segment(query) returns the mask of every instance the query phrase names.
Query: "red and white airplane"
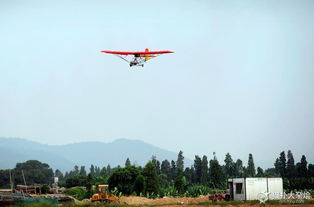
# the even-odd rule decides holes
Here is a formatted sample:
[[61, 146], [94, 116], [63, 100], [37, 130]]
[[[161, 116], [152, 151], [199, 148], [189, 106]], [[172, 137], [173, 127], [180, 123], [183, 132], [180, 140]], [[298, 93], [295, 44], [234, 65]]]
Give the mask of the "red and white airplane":
[[[141, 52], [132, 52], [114, 51], [109, 51], [105, 50], [100, 52], [102, 52], [116, 55], [129, 63], [130, 67], [135, 66], [141, 66], [143, 67], [145, 62], [146, 62], [152, 58], [156, 57], [162, 54], [172, 53], [174, 52], [166, 50], [164, 51], [148, 51], [150, 50], [146, 48], [145, 51]], [[131, 59], [129, 60], [128, 61], [128, 56], [131, 56]]]

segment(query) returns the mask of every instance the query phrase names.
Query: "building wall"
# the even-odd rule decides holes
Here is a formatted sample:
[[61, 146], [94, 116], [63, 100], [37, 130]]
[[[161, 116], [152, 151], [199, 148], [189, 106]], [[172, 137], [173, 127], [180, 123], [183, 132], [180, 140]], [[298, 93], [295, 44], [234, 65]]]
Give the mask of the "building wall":
[[[233, 200], [258, 200], [258, 195], [261, 193], [268, 193], [269, 197], [269, 199], [281, 199], [280, 195], [284, 194], [283, 193], [283, 183], [282, 178], [235, 178], [233, 179], [228, 179], [230, 193], [233, 198]], [[232, 189], [230, 188], [232, 185]]]
[[258, 194], [262, 192], [267, 192], [267, 178], [246, 178], [246, 200], [257, 200], [258, 198]]

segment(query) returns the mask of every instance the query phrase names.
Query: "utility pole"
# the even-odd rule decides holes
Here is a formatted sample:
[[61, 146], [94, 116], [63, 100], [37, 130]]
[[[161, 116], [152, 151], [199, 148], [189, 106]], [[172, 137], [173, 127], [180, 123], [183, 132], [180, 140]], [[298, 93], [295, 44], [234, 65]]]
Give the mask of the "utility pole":
[[11, 193], [13, 193], [13, 185], [11, 173], [11, 168], [9, 171], [10, 183], [11, 189]]
[[27, 188], [26, 182], [23, 170], [22, 169], [22, 174], [24, 182], [25, 187], [26, 189], [26, 193], [28, 193]]

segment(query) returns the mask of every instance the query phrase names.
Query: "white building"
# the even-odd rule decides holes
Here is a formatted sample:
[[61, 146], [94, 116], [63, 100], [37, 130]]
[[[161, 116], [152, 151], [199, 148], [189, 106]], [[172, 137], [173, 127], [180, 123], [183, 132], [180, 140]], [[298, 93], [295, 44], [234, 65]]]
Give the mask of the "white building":
[[230, 199], [233, 200], [259, 200], [259, 197], [263, 195], [269, 197], [267, 198], [271, 200], [274, 199], [279, 199], [282, 197], [283, 193], [283, 183], [282, 178], [234, 178], [232, 179], [228, 179], [228, 184], [230, 195]]

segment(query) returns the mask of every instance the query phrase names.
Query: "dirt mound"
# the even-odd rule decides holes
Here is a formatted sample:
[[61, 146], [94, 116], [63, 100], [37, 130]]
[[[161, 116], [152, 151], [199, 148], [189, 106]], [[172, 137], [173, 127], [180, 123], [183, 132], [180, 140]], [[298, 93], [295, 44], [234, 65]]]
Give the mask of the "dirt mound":
[[153, 199], [144, 198], [146, 197], [130, 196], [123, 196], [119, 198], [119, 203], [124, 203], [133, 205], [140, 204], [149, 204], [152, 200]]
[[176, 204], [188, 204], [204, 202], [208, 201], [208, 197], [206, 196], [201, 196], [196, 198], [188, 197], [177, 198], [167, 197], [155, 199], [150, 199], [143, 197], [134, 196], [130, 196], [126, 197], [127, 196], [121, 196], [119, 200], [120, 203], [133, 204]]
[[[132, 196], [123, 196], [119, 198], [119, 203], [123, 203], [133, 205], [138, 205], [142, 204], [149, 205], [154, 205], [158, 206], [161, 205], [164, 207], [210, 207], [208, 206], [216, 207], [220, 205], [212, 205], [207, 203], [206, 205], [200, 205], [201, 203], [206, 202], [210, 202], [208, 196], [202, 196], [194, 198], [192, 197], [185, 197], [179, 198], [167, 197], [155, 199], [149, 199], [144, 197]], [[294, 204], [266, 204], [265, 207], [297, 207], [302, 206], [303, 205]], [[242, 204], [235, 204], [239, 207], [260, 207], [260, 205], [258, 204], [248, 204], [244, 203]], [[235, 205], [230, 204], [227, 203], [223, 206], [228, 207], [234, 207]], [[314, 207], [314, 204], [302, 204], [307, 207], [313, 206]]]

